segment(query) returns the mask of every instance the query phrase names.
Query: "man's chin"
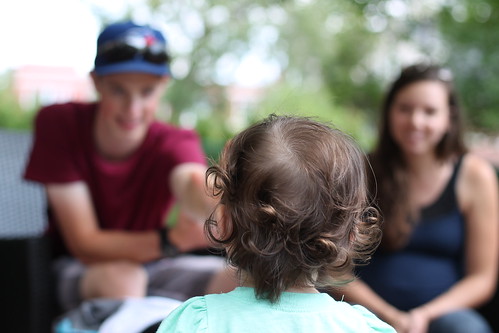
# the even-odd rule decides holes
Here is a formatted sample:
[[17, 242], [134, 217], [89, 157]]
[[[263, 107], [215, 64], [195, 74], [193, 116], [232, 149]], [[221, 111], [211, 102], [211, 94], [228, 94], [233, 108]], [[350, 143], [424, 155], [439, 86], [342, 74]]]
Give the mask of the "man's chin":
[[118, 126], [122, 132], [129, 132], [140, 131], [144, 128], [144, 124], [141, 122], [118, 122]]

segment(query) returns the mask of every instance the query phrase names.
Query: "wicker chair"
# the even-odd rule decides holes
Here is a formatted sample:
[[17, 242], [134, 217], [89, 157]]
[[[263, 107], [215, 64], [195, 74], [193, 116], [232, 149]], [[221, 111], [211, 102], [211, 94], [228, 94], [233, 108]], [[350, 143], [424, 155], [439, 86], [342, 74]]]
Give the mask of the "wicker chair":
[[30, 132], [19, 132], [0, 129], [0, 263], [2, 270], [0, 277], [0, 302], [4, 312], [2, 316], [2, 332], [12, 332], [41, 333], [50, 332], [51, 322], [56, 310], [53, 294], [53, 287], [50, 269], [50, 242], [42, 235], [46, 225], [46, 203], [43, 188], [39, 185], [24, 181], [22, 175], [31, 144], [32, 137]]

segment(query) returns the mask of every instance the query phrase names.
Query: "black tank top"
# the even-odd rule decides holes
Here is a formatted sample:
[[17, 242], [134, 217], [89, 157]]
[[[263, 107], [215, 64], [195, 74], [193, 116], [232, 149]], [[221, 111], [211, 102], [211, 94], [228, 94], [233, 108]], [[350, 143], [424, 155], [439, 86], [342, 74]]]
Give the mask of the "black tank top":
[[401, 310], [409, 310], [425, 303], [443, 293], [463, 277], [464, 271], [464, 242], [465, 232], [464, 217], [459, 208], [455, 190], [457, 178], [463, 158], [460, 158], [455, 165], [452, 176], [439, 198], [422, 210], [420, 219], [412, 234], [406, 247], [396, 252], [384, 252], [380, 250], [375, 253], [370, 264], [359, 269], [359, 276], [376, 292], [388, 302]]

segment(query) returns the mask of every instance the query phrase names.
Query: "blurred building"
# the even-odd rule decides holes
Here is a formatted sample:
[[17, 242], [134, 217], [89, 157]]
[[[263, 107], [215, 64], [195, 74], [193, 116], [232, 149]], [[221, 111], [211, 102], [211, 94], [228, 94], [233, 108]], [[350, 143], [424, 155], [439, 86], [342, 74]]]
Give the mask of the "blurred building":
[[89, 75], [80, 75], [72, 67], [58, 67], [30, 65], [16, 69], [13, 73], [13, 86], [14, 92], [22, 108], [29, 110], [40, 105], [45, 105], [70, 101], [88, 101], [94, 99], [94, 92]]

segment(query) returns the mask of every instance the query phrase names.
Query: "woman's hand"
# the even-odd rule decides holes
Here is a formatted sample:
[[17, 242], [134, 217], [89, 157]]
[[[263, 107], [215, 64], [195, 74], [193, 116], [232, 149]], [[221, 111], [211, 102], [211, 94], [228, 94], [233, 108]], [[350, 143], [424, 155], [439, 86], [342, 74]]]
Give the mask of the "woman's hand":
[[427, 332], [430, 321], [430, 319], [426, 312], [421, 308], [415, 308], [409, 312], [410, 323], [408, 324], [410, 325], [408, 333], [425, 333]]
[[408, 333], [412, 331], [410, 331], [411, 325], [411, 318], [410, 313], [397, 310], [396, 310], [391, 313], [389, 317], [385, 318], [385, 321], [393, 327], [397, 332], [398, 333]]

